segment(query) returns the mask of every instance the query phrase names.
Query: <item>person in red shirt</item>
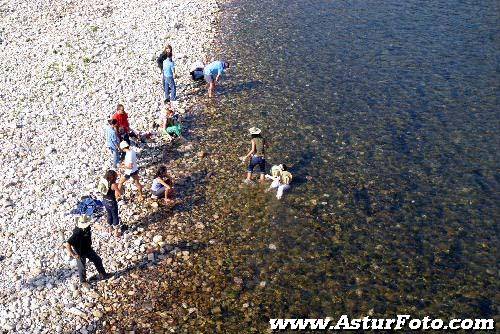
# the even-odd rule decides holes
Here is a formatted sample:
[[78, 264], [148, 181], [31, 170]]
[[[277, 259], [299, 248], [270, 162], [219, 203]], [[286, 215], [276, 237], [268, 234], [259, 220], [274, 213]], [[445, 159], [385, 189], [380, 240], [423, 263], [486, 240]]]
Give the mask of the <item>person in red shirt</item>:
[[118, 104], [116, 108], [116, 110], [112, 117], [112, 119], [116, 119], [119, 130], [120, 139], [126, 141], [130, 146], [130, 137], [135, 138], [137, 138], [137, 134], [132, 130], [131, 131], [128, 119], [128, 115], [125, 111], [124, 107], [122, 104]]

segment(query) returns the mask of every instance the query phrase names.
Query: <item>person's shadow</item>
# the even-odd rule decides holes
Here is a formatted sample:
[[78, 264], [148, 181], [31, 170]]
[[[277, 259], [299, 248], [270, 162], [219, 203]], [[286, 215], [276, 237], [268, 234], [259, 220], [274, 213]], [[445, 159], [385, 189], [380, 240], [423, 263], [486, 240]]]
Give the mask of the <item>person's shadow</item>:
[[152, 253], [154, 258], [153, 260], [148, 259], [148, 256], [145, 256], [140, 260], [135, 263], [131, 264], [126, 267], [119, 270], [113, 273], [113, 279], [119, 278], [128, 274], [132, 271], [136, 269], [143, 269], [149, 266], [153, 266], [157, 265], [162, 261], [169, 257], [174, 257], [177, 253], [188, 250], [190, 253], [202, 250], [208, 247], [206, 243], [198, 243], [186, 242], [182, 241], [175, 244], [167, 244], [162, 247], [163, 252], [156, 252]]

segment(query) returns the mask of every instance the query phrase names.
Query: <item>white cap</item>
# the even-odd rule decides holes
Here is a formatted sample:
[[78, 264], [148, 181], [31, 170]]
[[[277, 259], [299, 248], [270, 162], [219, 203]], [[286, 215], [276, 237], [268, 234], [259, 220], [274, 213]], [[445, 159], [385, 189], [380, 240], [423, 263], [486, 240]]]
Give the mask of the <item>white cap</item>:
[[122, 141], [119, 146], [120, 149], [122, 150], [129, 147], [129, 145], [126, 141]]

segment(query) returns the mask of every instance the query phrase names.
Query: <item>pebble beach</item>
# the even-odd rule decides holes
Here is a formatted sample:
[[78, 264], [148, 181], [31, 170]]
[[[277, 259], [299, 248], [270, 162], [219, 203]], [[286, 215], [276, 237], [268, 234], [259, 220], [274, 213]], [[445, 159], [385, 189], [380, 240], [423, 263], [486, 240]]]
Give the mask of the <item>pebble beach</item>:
[[[93, 192], [109, 161], [109, 152], [105, 149], [103, 125], [118, 103], [124, 104], [133, 129], [147, 133], [163, 106], [161, 74], [156, 64], [156, 58], [167, 42], [173, 46], [178, 78], [179, 112], [188, 119], [195, 113], [196, 89], [190, 84], [189, 65], [200, 59], [206, 59], [216, 32], [219, 7], [215, 0], [177, 0], [162, 2], [146, 0], [128, 1], [110, 1], [94, 0], [83, 2], [61, 0], [32, 2], [7, 0], [0, 2], [0, 58], [2, 62], [2, 75], [0, 79], [0, 158], [3, 168], [0, 186], [0, 333], [92, 333], [100, 330], [103, 315], [113, 310], [98, 302], [109, 285], [116, 284], [116, 279], [97, 283], [98, 287], [81, 287], [77, 278], [75, 263], [68, 258], [61, 246], [71, 233], [74, 226], [73, 217], [68, 214], [82, 196]], [[134, 263], [160, 260], [172, 252], [178, 257], [189, 258], [189, 252], [165, 246], [170, 240], [161, 235], [148, 233], [148, 226], [132, 228], [118, 239], [100, 227], [104, 223], [97, 223], [93, 233], [93, 242], [107, 270], [113, 273], [122, 271]], [[152, 143], [140, 148], [139, 161], [143, 186], [148, 189], [155, 168], [162, 159], [162, 143]], [[130, 198], [120, 209], [121, 221], [131, 227], [146, 215], [159, 209], [158, 204], [150, 200], [140, 204]], [[188, 140], [178, 149], [186, 158], [203, 159], [204, 152], [195, 153]], [[183, 177], [182, 171], [176, 174], [175, 166], [170, 166], [175, 180]], [[114, 325], [113, 331], [121, 331], [120, 325]], [[90, 276], [95, 269], [90, 265]]]

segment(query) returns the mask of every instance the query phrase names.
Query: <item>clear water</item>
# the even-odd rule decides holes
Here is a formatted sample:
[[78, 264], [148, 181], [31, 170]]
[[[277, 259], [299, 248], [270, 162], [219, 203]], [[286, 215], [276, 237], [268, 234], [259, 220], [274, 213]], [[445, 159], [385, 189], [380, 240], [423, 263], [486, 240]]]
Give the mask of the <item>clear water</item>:
[[[200, 104], [187, 138], [209, 153], [199, 168], [195, 181], [212, 171], [213, 177], [179, 188], [186, 205], [181, 206], [179, 220], [188, 227], [202, 221], [207, 227], [202, 231], [188, 228], [179, 240], [192, 244], [190, 263], [154, 268], [139, 275], [148, 279], [124, 284], [143, 288], [144, 303], [133, 300], [133, 309], [123, 313], [150, 328], [174, 328], [174, 332], [262, 333], [269, 329], [268, 318], [336, 318], [340, 315], [386, 317], [407, 313], [417, 318], [498, 318], [499, 267], [498, 263], [499, 143], [499, 37], [498, 1], [418, 1], [236, 0], [224, 5], [220, 37], [214, 56], [226, 58], [233, 65], [217, 99]], [[261, 187], [240, 186], [246, 169], [237, 158], [249, 150], [248, 130], [252, 126], [261, 127], [268, 144], [267, 159], [270, 164], [286, 163], [295, 177], [291, 189], [280, 202]], [[180, 233], [176, 226], [164, 224], [165, 232]], [[120, 319], [131, 328], [135, 328], [130, 319]], [[181, 165], [189, 161], [180, 157], [177, 162]], [[196, 313], [187, 313], [190, 307], [196, 307]]]
[[[371, 314], [392, 316], [403, 313], [415, 316], [477, 317], [498, 315], [498, 251], [499, 115], [498, 108], [499, 66], [498, 1], [305, 1], [237, 0], [227, 5], [223, 15], [220, 52], [234, 65], [220, 92], [222, 97], [207, 108], [208, 124], [219, 130], [207, 134], [212, 150], [223, 163], [218, 165], [218, 178], [209, 196], [224, 215], [221, 227], [227, 238], [228, 274], [245, 277], [247, 290], [238, 293], [239, 300], [248, 293], [256, 311], [247, 311], [248, 325], [264, 329], [269, 317], [312, 317]], [[261, 127], [269, 145], [268, 164], [287, 163], [295, 177], [292, 189], [280, 203], [258, 188], [238, 188], [245, 169], [236, 159], [249, 149], [247, 129], [253, 125]], [[239, 322], [244, 315], [229, 308], [223, 323]], [[267, 281], [266, 289], [258, 289], [258, 281]], [[267, 248], [271, 243], [278, 248], [274, 251]]]

